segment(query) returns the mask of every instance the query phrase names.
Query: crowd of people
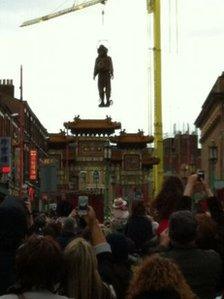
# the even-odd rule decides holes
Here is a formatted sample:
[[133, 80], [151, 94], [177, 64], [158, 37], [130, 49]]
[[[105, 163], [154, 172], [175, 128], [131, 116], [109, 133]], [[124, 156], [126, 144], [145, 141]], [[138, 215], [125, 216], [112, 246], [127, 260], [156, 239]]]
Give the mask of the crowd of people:
[[[133, 201], [131, 208], [121, 197], [113, 201], [111, 218], [104, 223], [99, 223], [93, 208], [89, 205], [85, 214], [80, 216], [78, 209], [70, 210], [67, 206], [61, 215], [58, 210], [55, 214], [40, 213], [34, 214], [29, 201], [7, 196], [0, 205], [0, 297], [4, 299], [64, 299], [69, 298], [80, 299], [213, 299], [217, 297], [224, 298], [223, 262], [224, 258], [224, 211], [221, 203], [215, 196], [205, 181], [199, 178], [197, 174], [190, 175], [185, 186], [178, 177], [171, 176], [165, 179], [162, 188], [154, 200], [150, 203], [139, 200]], [[202, 191], [204, 198], [203, 205], [194, 201], [194, 192]]]

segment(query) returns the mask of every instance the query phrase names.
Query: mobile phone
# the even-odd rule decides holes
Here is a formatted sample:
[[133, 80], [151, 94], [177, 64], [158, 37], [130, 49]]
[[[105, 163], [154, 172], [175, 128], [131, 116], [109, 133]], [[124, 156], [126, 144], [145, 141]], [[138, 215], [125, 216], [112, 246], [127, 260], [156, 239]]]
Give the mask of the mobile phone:
[[81, 216], [87, 215], [88, 202], [89, 202], [88, 196], [79, 196], [78, 199], [78, 215]]
[[198, 172], [197, 170], [198, 180], [204, 180], [205, 176], [205, 175], [203, 170], [198, 170]]

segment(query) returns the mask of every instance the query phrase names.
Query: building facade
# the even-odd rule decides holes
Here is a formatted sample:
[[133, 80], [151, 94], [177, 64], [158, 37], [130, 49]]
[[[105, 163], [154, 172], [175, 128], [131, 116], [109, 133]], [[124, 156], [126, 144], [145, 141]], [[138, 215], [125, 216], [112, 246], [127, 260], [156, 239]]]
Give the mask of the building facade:
[[98, 216], [101, 220], [110, 213], [110, 208], [113, 200], [118, 197], [124, 197], [130, 204], [133, 199], [142, 199], [147, 201], [151, 192], [150, 177], [150, 171], [154, 164], [158, 164], [158, 159], [152, 157], [151, 151], [147, 148], [147, 144], [153, 141], [153, 137], [144, 135], [142, 131], [135, 134], [129, 134], [122, 130], [120, 135], [114, 135], [116, 131], [121, 129], [121, 124], [117, 122], [113, 122], [111, 118], [101, 119], [81, 119], [78, 115], [73, 121], [64, 123], [65, 130], [58, 134], [51, 134], [48, 142], [49, 146], [49, 154], [50, 162], [57, 165], [57, 171], [58, 183], [56, 192], [49, 192], [49, 196], [52, 196], [53, 200], [56, 195], [67, 196], [76, 206], [79, 195], [88, 195], [90, 202], [96, 209]]
[[215, 189], [223, 188], [224, 186], [224, 122], [224, 72], [222, 75], [218, 77], [208, 96], [203, 104], [202, 109], [195, 122], [195, 124], [201, 131], [201, 137], [200, 141], [202, 146], [201, 153], [202, 168], [205, 172], [207, 180], [208, 179]]
[[[47, 131], [43, 126], [30, 107], [27, 101], [20, 100], [14, 97], [14, 86], [12, 80], [0, 80], [0, 106], [2, 111], [4, 109], [5, 113], [1, 113], [0, 124], [1, 140], [4, 144], [6, 139], [9, 140], [10, 145], [10, 149], [8, 165], [4, 165], [5, 161], [1, 161], [1, 177], [4, 177], [2, 166], [9, 166], [10, 170], [7, 176], [8, 180], [7, 189], [8, 193], [21, 196], [29, 196], [33, 198], [35, 193], [38, 194], [40, 185], [39, 176], [39, 167], [44, 159], [47, 157], [47, 141], [46, 139], [48, 135]], [[5, 151], [5, 147], [3, 145], [3, 151]]]
[[164, 152], [164, 175], [176, 175], [180, 176], [184, 180], [192, 173], [196, 172], [197, 170], [201, 168], [201, 151], [198, 147], [198, 135], [195, 133], [190, 134], [189, 132], [182, 133], [178, 131], [173, 138], [167, 138], [163, 140]]

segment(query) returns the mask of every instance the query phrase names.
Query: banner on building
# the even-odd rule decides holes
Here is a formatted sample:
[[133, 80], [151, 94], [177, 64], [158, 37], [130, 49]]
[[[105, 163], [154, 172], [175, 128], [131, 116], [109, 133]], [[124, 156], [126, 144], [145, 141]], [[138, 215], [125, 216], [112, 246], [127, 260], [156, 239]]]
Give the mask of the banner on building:
[[11, 137], [0, 137], [0, 167], [11, 167]]
[[28, 187], [28, 197], [30, 201], [33, 201], [34, 199], [35, 193], [35, 189], [32, 187]]
[[37, 180], [37, 150], [30, 150], [30, 164], [29, 179], [32, 180]]
[[41, 165], [40, 170], [40, 188], [42, 193], [46, 193], [55, 192], [57, 191], [57, 166], [54, 164], [50, 164], [46, 165]]

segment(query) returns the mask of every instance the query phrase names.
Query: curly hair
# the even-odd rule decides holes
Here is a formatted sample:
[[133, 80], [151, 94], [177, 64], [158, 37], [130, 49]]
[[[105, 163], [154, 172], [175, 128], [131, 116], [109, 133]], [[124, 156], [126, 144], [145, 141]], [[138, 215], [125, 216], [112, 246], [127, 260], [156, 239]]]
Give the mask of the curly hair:
[[161, 257], [157, 255], [153, 255], [145, 260], [137, 269], [130, 284], [128, 292], [126, 299], [134, 299], [138, 296], [144, 293], [149, 292], [169, 291], [173, 291], [179, 295], [180, 299], [196, 299], [197, 297], [191, 290], [178, 267], [175, 263], [168, 259]]
[[178, 203], [181, 199], [183, 195], [184, 187], [182, 182], [180, 178], [176, 176], [168, 176], [164, 181], [161, 189], [152, 205], [152, 208], [156, 210], [157, 214], [158, 214], [159, 220], [166, 218], [169, 218], [172, 212], [176, 210]]
[[63, 274], [63, 256], [58, 244], [50, 237], [41, 237], [33, 235], [18, 249], [16, 256], [16, 273], [17, 277], [16, 286], [13, 290], [14, 293], [19, 293], [27, 291], [31, 291], [33, 289], [39, 290], [40, 289], [45, 289], [51, 292], [55, 292], [55, 285], [61, 282]]

